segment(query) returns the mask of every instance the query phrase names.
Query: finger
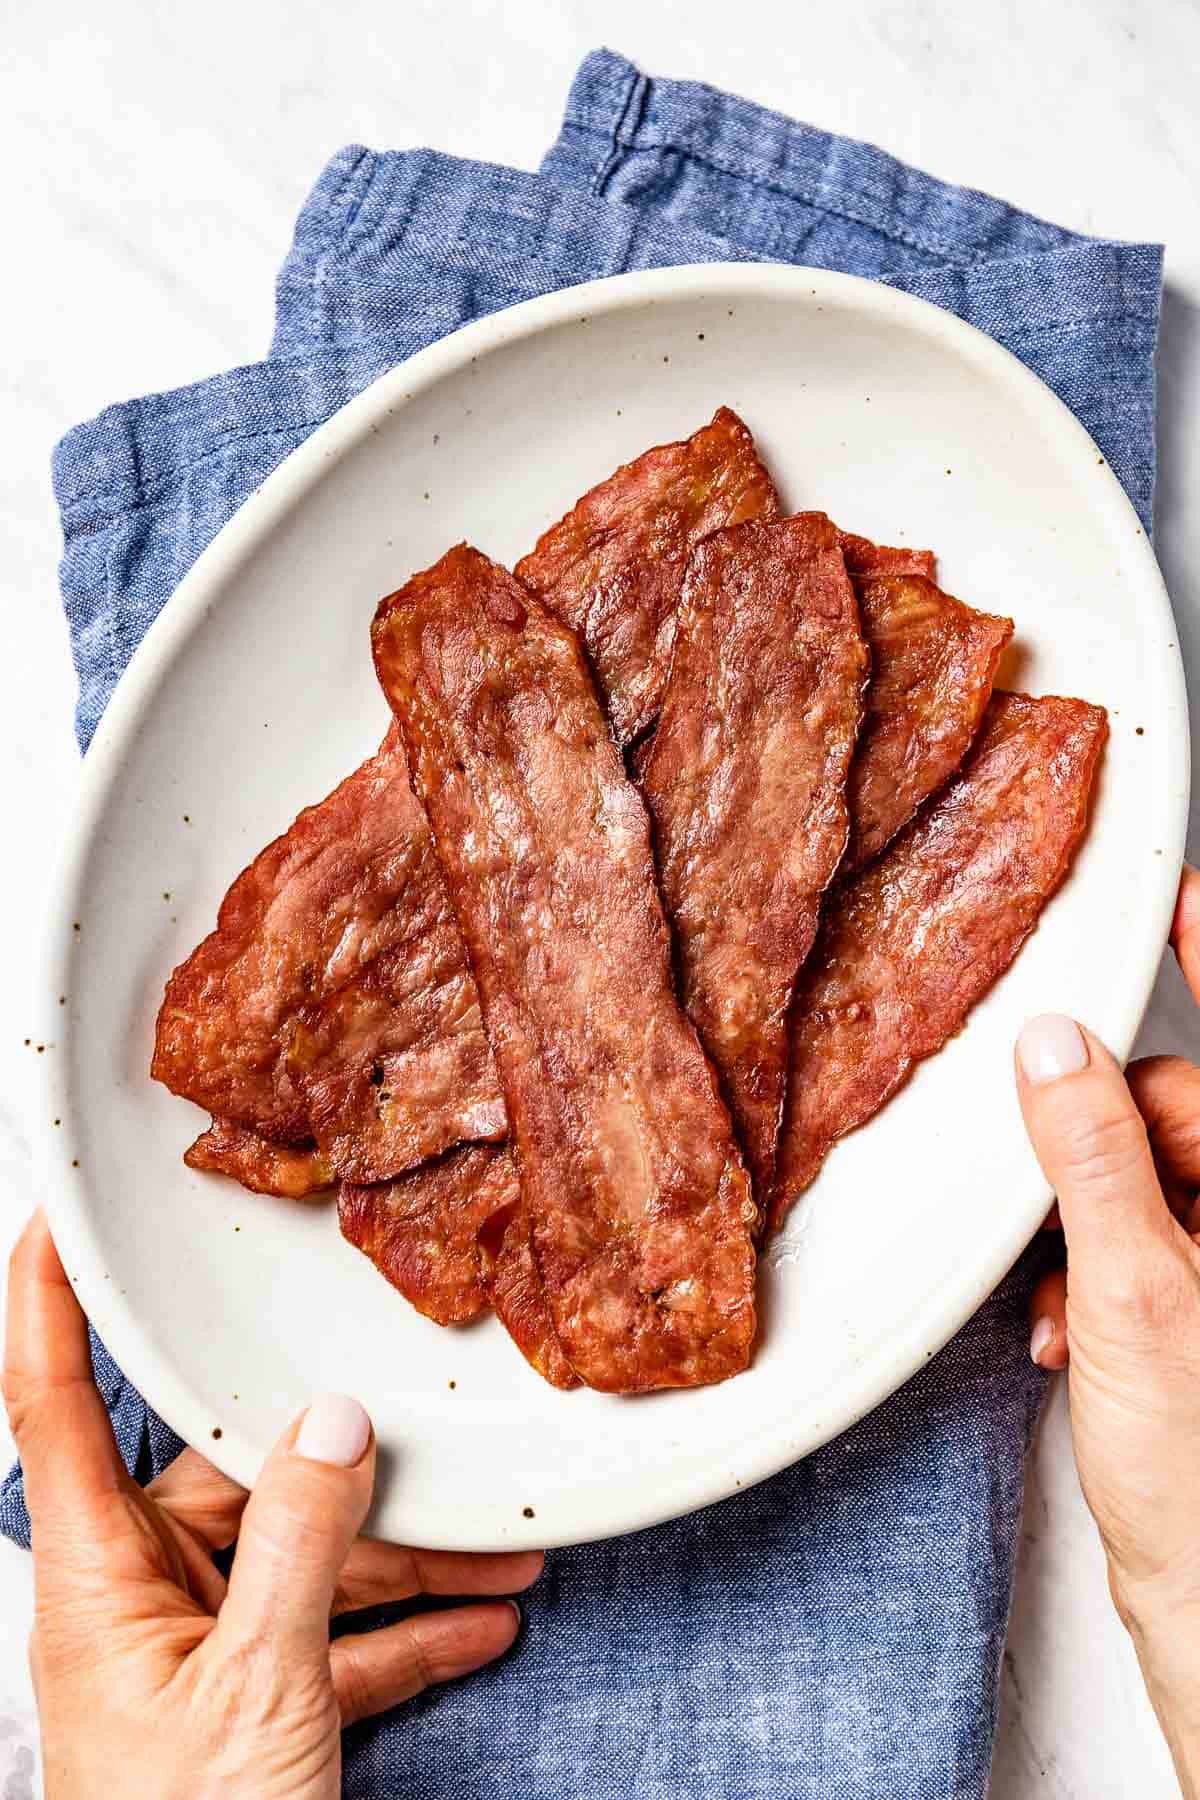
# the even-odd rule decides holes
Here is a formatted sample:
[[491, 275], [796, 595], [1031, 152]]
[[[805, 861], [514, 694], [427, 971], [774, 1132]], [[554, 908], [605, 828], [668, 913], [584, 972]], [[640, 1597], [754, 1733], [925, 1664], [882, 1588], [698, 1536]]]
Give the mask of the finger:
[[1034, 1363], [1048, 1371], [1056, 1371], [1065, 1367], [1068, 1360], [1068, 1347], [1066, 1315], [1067, 1270], [1062, 1266], [1045, 1274], [1035, 1287], [1030, 1303], [1030, 1356]]
[[28, 1223], [13, 1251], [9, 1266], [8, 1315], [4, 1371], [4, 1392], [10, 1424], [23, 1465], [26, 1496], [40, 1553], [59, 1523], [77, 1537], [108, 1518], [113, 1500], [129, 1481], [93, 1378], [87, 1323], [60, 1262], [43, 1213], [39, 1210]]
[[507, 1595], [527, 1587], [539, 1578], [545, 1562], [541, 1552], [496, 1553], [475, 1555], [412, 1549], [361, 1537], [350, 1551], [336, 1588], [333, 1606], [334, 1614], [395, 1600], [403, 1600], [422, 1593], [433, 1595]]
[[243, 1512], [249, 1496], [247, 1490], [225, 1476], [193, 1449], [187, 1448], [146, 1489], [147, 1495], [211, 1550], [226, 1548], [237, 1536]]
[[512, 1602], [487, 1605], [474, 1605], [413, 1617], [380, 1631], [345, 1635], [333, 1645], [330, 1658], [334, 1687], [345, 1726], [383, 1711], [417, 1695], [430, 1686], [466, 1675], [503, 1655], [513, 1644], [520, 1626], [520, 1612]]
[[1176, 1229], [1163, 1200], [1144, 1123], [1117, 1063], [1099, 1041], [1063, 1015], [1046, 1015], [1028, 1022], [1018, 1039], [1016, 1060], [1019, 1098], [1028, 1133], [1043, 1170], [1057, 1193], [1075, 1286], [1083, 1289], [1088, 1305], [1141, 1290], [1154, 1262], [1175, 1249], [1171, 1236]]
[[1182, 871], [1179, 891], [1170, 934], [1170, 941], [1193, 997], [1200, 1003], [1200, 873], [1186, 863]]
[[1129, 1087], [1145, 1121], [1160, 1178], [1183, 1189], [1200, 1187], [1200, 1069], [1180, 1057], [1160, 1056], [1141, 1059], [1128, 1070]]
[[358, 1402], [344, 1395], [321, 1395], [287, 1431], [265, 1464], [245, 1509], [227, 1597], [218, 1622], [222, 1638], [245, 1644], [271, 1638], [282, 1654], [326, 1653], [329, 1615], [338, 1578], [367, 1512], [374, 1478], [375, 1446], [368, 1416]]

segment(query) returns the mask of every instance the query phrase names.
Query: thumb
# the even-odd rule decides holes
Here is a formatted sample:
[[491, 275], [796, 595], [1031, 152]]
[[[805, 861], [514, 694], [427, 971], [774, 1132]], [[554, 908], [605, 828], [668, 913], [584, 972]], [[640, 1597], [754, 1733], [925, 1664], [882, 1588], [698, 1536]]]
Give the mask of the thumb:
[[1139, 1301], [1152, 1292], [1174, 1248], [1175, 1228], [1159, 1184], [1144, 1123], [1117, 1062], [1101, 1042], [1065, 1015], [1044, 1015], [1027, 1022], [1016, 1042], [1017, 1089], [1026, 1128], [1041, 1166], [1056, 1193], [1068, 1248], [1071, 1303], [1083, 1300], [1088, 1307]]
[[338, 1578], [367, 1512], [375, 1475], [375, 1443], [369, 1417], [358, 1401], [342, 1394], [319, 1394], [299, 1420], [293, 1422], [264, 1465], [243, 1514], [233, 1568], [219, 1622], [219, 1632], [246, 1644], [269, 1636], [281, 1649], [294, 1654], [328, 1652], [330, 1611]]

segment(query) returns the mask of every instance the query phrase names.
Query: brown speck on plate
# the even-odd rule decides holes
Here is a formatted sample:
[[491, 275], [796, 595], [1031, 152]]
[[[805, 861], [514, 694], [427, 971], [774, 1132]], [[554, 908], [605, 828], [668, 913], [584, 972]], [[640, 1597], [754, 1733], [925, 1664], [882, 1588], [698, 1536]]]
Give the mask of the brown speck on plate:
[[56, 1127], [61, 1127], [61, 1119], [56, 1117], [53, 1121], [53, 1125]]
[[1142, 736], [1144, 735], [1144, 727], [1139, 726], [1135, 728], [1135, 735]]
[[32, 1040], [29, 1036], [24, 1039], [24, 1044], [27, 1048], [32, 1044]]
[[191, 824], [190, 815], [184, 814], [186, 815], [182, 815], [183, 821], [186, 824]]
[[71, 1168], [79, 1168], [80, 1165], [79, 1158], [72, 1159]]
[[171, 897], [170, 892], [165, 889], [162, 894], [163, 901], [169, 901]]
[[527, 1519], [531, 1519], [535, 1517], [534, 1509], [530, 1506], [523, 1507], [523, 1516]]
[[81, 924], [77, 921], [73, 923], [73, 930], [78, 933], [81, 929]]
[[455, 1380], [452, 1379], [448, 1381], [448, 1386], [450, 1390], [455, 1390], [457, 1385]]
[[39, 1043], [36, 1047], [37, 1053], [40, 1054], [44, 1053], [46, 1047], [44, 1043]]
[[697, 334], [698, 340], [702, 342], [705, 341], [705, 333], [701, 332]]
[[213, 1439], [220, 1440], [223, 1434], [221, 1427], [218, 1426], [213, 1428], [211, 1434]]

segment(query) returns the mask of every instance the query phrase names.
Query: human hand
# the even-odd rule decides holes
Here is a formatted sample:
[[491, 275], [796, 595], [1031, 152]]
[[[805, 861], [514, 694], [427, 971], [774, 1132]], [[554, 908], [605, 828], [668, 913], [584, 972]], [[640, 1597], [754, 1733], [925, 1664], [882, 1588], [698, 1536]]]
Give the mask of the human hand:
[[[329, 1615], [425, 1593], [499, 1596], [530, 1585], [543, 1567], [539, 1552], [476, 1556], [411, 1550], [358, 1536], [375, 1478], [375, 1443], [369, 1420], [356, 1401], [323, 1396], [282, 1435], [250, 1496], [189, 1450], [143, 1492], [126, 1472], [92, 1376], [86, 1324], [40, 1213], [26, 1229], [11, 1258], [4, 1391], [33, 1523], [35, 1611], [30, 1660], [42, 1726], [46, 1800], [87, 1800], [119, 1791], [124, 1800], [223, 1799], [335, 1800], [340, 1793], [340, 1728], [503, 1655], [517, 1634], [519, 1614], [506, 1600], [414, 1616], [385, 1629], [329, 1640]], [[228, 1586], [212, 1561], [212, 1551], [238, 1540]]]
[[[1173, 1214], [1191, 1235], [1200, 1234], [1200, 1074], [1193, 1065], [1178, 1057], [1154, 1056], [1130, 1064], [1125, 1077], [1145, 1122], [1164, 1195]], [[1037, 1284], [1030, 1300], [1031, 1352], [1034, 1361], [1049, 1372], [1066, 1368], [1070, 1353], [1066, 1321], [1067, 1272], [1065, 1262], [1047, 1272]], [[1170, 940], [1194, 998], [1200, 1001], [1200, 873], [1185, 865]], [[1061, 1214], [1056, 1203], [1047, 1217], [1044, 1229], [1062, 1232]]]
[[[1053, 1017], [1030, 1021], [1017, 1042], [1018, 1091], [1027, 1128], [1046, 1176], [1055, 1188], [1069, 1255], [1069, 1287], [1060, 1276], [1041, 1284], [1034, 1310], [1052, 1329], [1035, 1329], [1032, 1347], [1047, 1367], [1069, 1360], [1072, 1430], [1081, 1483], [1104, 1542], [1113, 1599], [1134, 1640], [1148, 1688], [1172, 1749], [1185, 1795], [1200, 1795], [1200, 1537], [1194, 1520], [1200, 1475], [1200, 1070], [1177, 1059], [1154, 1058], [1130, 1068], [1128, 1084], [1105, 1046], [1071, 1020]], [[1188, 869], [1183, 880], [1171, 939], [1193, 993], [1200, 1000], [1200, 876]]]

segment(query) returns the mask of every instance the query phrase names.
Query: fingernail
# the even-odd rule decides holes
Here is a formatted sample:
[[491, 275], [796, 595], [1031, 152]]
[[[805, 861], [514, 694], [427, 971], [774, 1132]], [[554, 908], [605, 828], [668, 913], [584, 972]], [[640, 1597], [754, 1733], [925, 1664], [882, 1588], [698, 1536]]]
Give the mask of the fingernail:
[[1019, 1035], [1016, 1048], [1019, 1062], [1026, 1079], [1034, 1085], [1042, 1085], [1082, 1070], [1089, 1064], [1088, 1045], [1075, 1021], [1064, 1015], [1047, 1014], [1032, 1019], [1024, 1027]]
[[1036, 1364], [1040, 1364], [1041, 1357], [1054, 1338], [1055, 1330], [1053, 1322], [1048, 1317], [1042, 1317], [1035, 1322], [1031, 1335], [1029, 1349], [1031, 1360]]
[[314, 1398], [305, 1414], [293, 1446], [293, 1453], [311, 1460], [342, 1467], [351, 1467], [358, 1463], [367, 1448], [371, 1429], [369, 1416], [357, 1400], [345, 1394], [325, 1393]]
[[514, 1613], [518, 1630], [519, 1630], [523, 1622], [523, 1615], [522, 1610], [515, 1600], [510, 1598], [505, 1601], [511, 1608]]

